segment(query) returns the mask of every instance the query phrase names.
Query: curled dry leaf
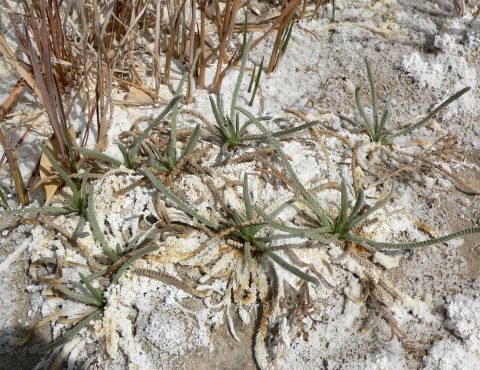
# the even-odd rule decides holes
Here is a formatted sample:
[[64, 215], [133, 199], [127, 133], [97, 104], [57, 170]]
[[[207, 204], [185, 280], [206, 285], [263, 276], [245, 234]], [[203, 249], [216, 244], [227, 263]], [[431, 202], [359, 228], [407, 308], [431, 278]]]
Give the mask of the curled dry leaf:
[[[44, 186], [46, 196], [45, 205], [46, 206], [57, 190], [63, 185], [64, 181], [61, 177], [47, 181]], [[40, 176], [42, 180], [45, 178], [58, 174], [54, 168], [45, 154], [42, 154], [40, 161]], [[57, 139], [56, 140], [56, 136], [46, 143], [46, 147], [55, 159], [61, 163], [59, 159], [60, 153], [60, 147]]]
[[[64, 184], [64, 180], [59, 176], [55, 179], [52, 179], [45, 183], [44, 187], [46, 196], [45, 207], [49, 202], [58, 189]], [[45, 178], [56, 175], [58, 174], [48, 159], [45, 154], [42, 154], [40, 161], [40, 176], [42, 180]], [[54, 137], [49, 141], [47, 142], [46, 147], [49, 151], [52, 156], [61, 164], [63, 163], [61, 156], [60, 146], [56, 137]], [[75, 133], [72, 129], [68, 133], [73, 140], [75, 139]]]
[[130, 86], [129, 89], [129, 93], [125, 99], [125, 102], [130, 102], [134, 103], [147, 104], [154, 102], [153, 101], [152, 97], [145, 92], [138, 88], [134, 86]]

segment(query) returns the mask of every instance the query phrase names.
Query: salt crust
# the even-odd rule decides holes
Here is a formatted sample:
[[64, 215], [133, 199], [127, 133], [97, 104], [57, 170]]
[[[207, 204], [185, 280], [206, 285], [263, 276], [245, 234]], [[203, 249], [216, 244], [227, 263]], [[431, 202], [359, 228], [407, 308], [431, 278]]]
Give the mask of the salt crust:
[[[209, 325], [223, 322], [223, 312], [207, 309], [192, 312], [180, 307], [187, 295], [171, 286], [127, 272], [118, 286], [110, 288], [107, 294], [109, 301], [104, 317], [93, 322], [95, 334], [105, 334], [105, 330], [110, 330], [112, 360], [101, 363], [102, 368], [129, 368], [148, 369], [173, 368], [175, 359], [199, 348], [211, 348]], [[322, 314], [327, 322], [321, 330], [311, 331], [309, 342], [291, 338], [289, 328], [285, 320], [281, 321], [280, 333], [289, 350], [279, 364], [287, 368], [317, 369], [323, 367], [349, 369], [367, 368], [371, 369], [410, 368], [405, 352], [398, 341], [382, 345], [377, 336], [388, 337], [388, 328], [384, 326], [374, 333], [359, 333], [357, 320], [366, 316], [361, 306], [347, 299], [342, 290], [322, 288], [312, 289], [312, 296], [322, 307]], [[455, 294], [445, 308], [447, 315], [446, 327], [456, 335], [444, 334], [444, 338], [436, 341], [423, 361], [426, 369], [479, 368], [480, 300]], [[450, 27], [445, 27], [435, 39], [435, 46], [441, 50], [435, 55], [421, 56], [415, 52], [395, 59], [418, 83], [419, 87], [444, 88], [446, 80], [451, 81], [453, 77], [447, 70], [450, 66], [457, 74], [445, 97], [465, 84], [476, 86], [477, 74], [464, 57], [452, 55], [459, 50], [457, 29], [467, 26], [460, 21]], [[133, 235], [140, 232], [138, 219], [153, 214], [150, 191], [139, 188], [127, 196], [115, 199], [109, 189], [118, 189], [134, 179], [128, 176], [122, 178], [110, 177], [97, 197], [96, 209], [101, 225], [107, 220], [110, 226], [104, 230], [110, 243], [126, 243], [125, 233]], [[420, 327], [440, 329], [441, 317], [433, 311], [433, 300], [401, 295], [402, 305], [391, 308], [400, 324], [412, 327], [411, 322], [418, 317]], [[311, 81], [302, 90], [289, 87], [288, 91], [300, 93], [277, 95], [282, 89], [282, 72], [264, 78], [263, 86], [267, 114], [278, 113], [283, 106], [303, 106], [306, 99], [300, 95], [310, 95]], [[311, 179], [325, 177], [326, 167], [312, 155], [311, 148], [305, 149], [300, 142], [282, 143], [285, 150], [292, 158], [302, 182], [308, 186]], [[406, 215], [388, 210], [378, 214], [382, 217], [390, 217], [379, 227], [364, 228], [378, 240], [390, 240], [405, 232], [413, 239], [423, 237]], [[86, 262], [81, 256], [66, 249], [58, 241], [44, 243], [45, 232], [40, 226], [30, 230], [33, 240], [29, 247], [29, 254], [32, 260], [64, 254], [71, 260], [81, 263]], [[349, 26], [343, 26], [333, 35], [336, 51], [352, 62], [341, 66], [344, 72], [353, 73], [362, 62], [358, 55], [362, 45], [352, 40], [358, 30]], [[403, 10], [397, 10], [396, 20], [403, 28], [415, 23], [415, 28], [432, 35], [439, 31], [435, 22], [416, 16], [412, 18]], [[372, 24], [382, 5], [398, 6], [395, 1], [376, 2], [373, 8], [359, 10], [349, 4], [338, 4], [345, 17], [362, 16]], [[85, 328], [70, 346], [69, 368], [85, 360], [81, 352], [85, 345], [95, 343], [92, 336]], [[343, 251], [335, 246], [322, 247], [315, 253], [308, 249], [298, 253], [300, 258], [320, 266], [321, 259], [340, 256]], [[191, 251], [201, 244], [197, 233], [188, 240], [169, 238], [161, 248], [179, 254]], [[261, 190], [259, 182], [252, 179], [252, 188], [257, 188], [258, 199], [267, 203], [279, 196], [288, 195], [278, 183], [268, 184]], [[476, 109], [475, 95], [471, 94], [452, 106], [444, 119], [454, 118], [459, 111], [472, 112]], [[44, 316], [53, 313], [56, 303], [36, 295], [31, 315], [39, 309]], [[415, 201], [413, 189], [400, 187], [395, 203], [410, 207]], [[203, 185], [193, 178], [184, 181], [189, 201], [197, 199]], [[333, 286], [342, 286], [339, 281], [350, 279], [354, 293], [359, 294], [360, 285], [351, 276], [340, 271], [336, 277], [328, 277]], [[135, 113], [123, 111], [121, 118], [111, 132], [112, 136], [128, 128]], [[84, 311], [84, 306], [71, 301], [62, 301], [62, 309], [77, 314]], [[225, 174], [235, 174], [253, 170], [247, 163], [222, 169]], [[313, 56], [305, 55], [306, 43], [295, 30], [293, 36], [307, 64]], [[376, 260], [383, 265], [392, 267], [399, 262], [400, 257], [378, 255]], [[198, 92], [196, 99], [197, 109], [208, 114], [208, 103], [203, 92]], [[212, 281], [207, 278], [202, 283], [213, 287], [220, 292], [225, 292], [227, 282], [218, 280]], [[363, 275], [355, 261], [347, 257], [344, 262], [345, 269]], [[281, 279], [295, 285], [296, 279], [284, 270], [274, 267]], [[235, 192], [227, 192], [227, 199], [233, 206], [242, 207]], [[102, 251], [91, 236], [85, 240], [95, 255]], [[57, 220], [70, 230], [74, 229], [76, 219], [62, 218]], [[235, 72], [224, 81], [223, 91], [229, 91], [235, 79]], [[20, 161], [23, 174], [31, 170], [33, 161]], [[248, 311], [239, 305], [238, 312], [245, 324], [249, 319]], [[281, 68], [292, 72], [294, 64], [285, 57]], [[166, 263], [163, 268], [174, 275], [176, 259], [172, 258], [173, 263]], [[330, 150], [338, 149], [338, 143], [331, 137], [325, 143]], [[321, 29], [325, 22], [320, 20], [305, 25], [309, 27]], [[65, 269], [66, 276], [76, 280], [77, 269]], [[295, 216], [295, 210], [289, 209], [281, 216], [288, 220]], [[131, 318], [133, 306], [137, 310], [135, 335]], [[471, 46], [479, 39], [473, 32], [467, 36]], [[58, 337], [65, 326], [57, 324], [54, 328], [54, 335]], [[439, 184], [445, 189], [451, 186], [451, 181], [440, 179]], [[199, 209], [208, 210], [212, 203], [208, 201], [199, 205]], [[113, 144], [107, 150], [108, 154], [119, 155]], [[216, 252], [219, 246], [212, 241], [210, 254]], [[427, 178], [428, 187], [435, 188], [437, 182]], [[259, 48], [258, 54], [253, 54], [251, 59], [258, 59], [264, 50]], [[12, 183], [7, 178], [1, 183], [11, 189]], [[341, 128], [337, 117], [331, 125], [337, 129]], [[151, 265], [151, 261], [138, 261], [138, 266]], [[232, 265], [232, 256], [225, 259], [224, 265]], [[367, 189], [366, 194], [374, 198], [374, 189]], [[292, 42], [292, 55], [300, 55]], [[478, 148], [480, 140], [472, 140], [471, 145]], [[423, 266], [428, 266], [429, 256], [423, 259]], [[333, 156], [334, 163], [338, 163], [342, 156]], [[449, 248], [455, 249], [459, 243], [450, 243]], [[453, 259], [454, 252], [448, 252], [448, 258]], [[199, 259], [192, 259], [189, 263], [195, 264]], [[30, 290], [35, 291], [39, 286], [31, 286]], [[358, 65], [352, 63], [356, 59], [361, 61]], [[259, 109], [257, 101], [253, 109]], [[478, 207], [478, 199], [472, 203]], [[353, 342], [358, 348], [351, 349]]]

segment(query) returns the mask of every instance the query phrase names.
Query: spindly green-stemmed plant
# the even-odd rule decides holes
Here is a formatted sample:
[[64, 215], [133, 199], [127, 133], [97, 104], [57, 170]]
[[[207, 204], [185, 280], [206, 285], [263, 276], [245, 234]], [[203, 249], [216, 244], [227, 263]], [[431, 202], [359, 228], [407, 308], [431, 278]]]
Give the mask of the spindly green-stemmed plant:
[[[318, 286], [321, 283], [314, 277], [305, 273], [296, 267], [288, 263], [278, 255], [270, 250], [266, 244], [265, 239], [258, 236], [258, 232], [267, 225], [265, 222], [258, 222], [253, 213], [253, 208], [248, 190], [248, 175], [244, 173], [243, 193], [245, 209], [245, 215], [234, 208], [232, 217], [227, 221], [230, 226], [227, 230], [220, 225], [207, 219], [194, 210], [193, 208], [163, 185], [147, 167], [143, 166], [143, 170], [156, 188], [177, 205], [180, 209], [208, 227], [218, 232], [219, 237], [225, 237], [231, 235], [243, 242], [243, 246], [246, 260], [250, 267], [252, 263], [251, 254], [251, 246], [254, 246], [282, 267], [297, 276]], [[282, 205], [270, 214], [269, 218], [274, 218], [284, 209], [285, 205]]]
[[52, 342], [39, 350], [40, 354], [46, 353], [58, 347], [62, 346], [71, 340], [85, 327], [94, 319], [102, 313], [107, 303], [107, 301], [101, 293], [93, 287], [89, 279], [79, 272], [81, 280], [91, 294], [91, 296], [80, 294], [62, 285], [56, 286], [56, 289], [70, 298], [88, 305], [96, 307], [95, 311], [91, 313], [84, 319], [79, 322], [62, 337]]
[[366, 57], [365, 62], [367, 70], [371, 91], [373, 118], [373, 122], [368, 116], [365, 111], [360, 95], [361, 87], [356, 87], [355, 94], [356, 104], [362, 118], [360, 125], [364, 127], [368, 133], [372, 141], [382, 144], [389, 144], [393, 138], [400, 136], [405, 135], [418, 128], [424, 125], [438, 113], [471, 89], [470, 87], [466, 87], [456, 93], [430, 112], [427, 116], [416, 123], [399, 131], [395, 132], [385, 129], [385, 125], [388, 119], [390, 112], [390, 107], [394, 92], [393, 88], [390, 92], [380, 117], [378, 113], [378, 102], [375, 79], [369, 61]]
[[[244, 173], [243, 194], [245, 215], [235, 209], [233, 211], [233, 218], [227, 220], [231, 228], [222, 232], [222, 234], [230, 234], [243, 242], [244, 246], [244, 255], [250, 268], [252, 264], [251, 255], [251, 247], [252, 245], [285, 269], [297, 276], [318, 286], [319, 280], [305, 273], [294, 266], [288, 263], [279, 256], [270, 250], [266, 244], [266, 239], [256, 235], [268, 224], [265, 222], [259, 222], [254, 215], [254, 210], [249, 193], [248, 178], [248, 174]], [[286, 205], [287, 204], [283, 204], [267, 216], [272, 219], [282, 212]]]
[[[177, 131], [178, 101], [184, 97], [180, 93], [189, 74], [185, 73], [182, 78], [177, 88], [176, 95], [173, 99], [162, 112], [139, 136], [133, 148], [129, 151], [121, 144], [117, 144], [123, 156], [123, 162], [113, 157], [84, 148], [74, 147], [74, 150], [86, 156], [91, 156], [118, 166], [123, 165], [127, 168], [134, 169], [145, 163], [145, 158], [139, 155], [142, 145], [147, 145], [152, 154], [148, 159], [148, 164], [153, 167], [158, 171], [168, 174], [172, 171], [181, 159], [193, 152], [200, 137], [201, 131], [200, 125], [197, 125], [184, 150], [180, 157], [177, 157], [176, 151]], [[158, 148], [147, 140], [147, 136], [171, 110], [172, 112], [170, 132], [170, 137], [167, 155], [162, 154], [159, 148]]]
[[59, 214], [64, 213], [76, 213], [80, 218], [76, 228], [75, 233], [78, 236], [84, 236], [83, 229], [86, 220], [87, 198], [87, 186], [90, 169], [87, 169], [82, 175], [82, 181], [79, 189], [76, 184], [43, 144], [39, 144], [41, 149], [57, 173], [66, 183], [71, 190], [72, 194], [72, 198], [64, 198], [68, 206], [62, 207], [35, 207], [3, 211], [6, 213], [16, 214], [31, 213], [38, 213], [38, 212]]
[[[229, 115], [225, 115], [220, 89], [217, 90], [216, 102], [211, 96], [209, 97], [216, 124], [213, 126], [217, 132], [212, 135], [222, 143], [222, 154], [229, 155], [228, 150], [237, 147], [241, 142], [252, 141], [267, 140], [264, 134], [255, 135], [249, 135], [245, 134], [246, 130], [253, 123], [250, 119], [241, 125], [239, 115], [234, 113], [236, 106], [240, 88], [244, 74], [248, 57], [248, 52], [253, 38], [250, 36], [244, 47], [244, 50], [238, 77], [236, 83], [232, 98], [230, 113]], [[272, 133], [273, 137], [279, 137], [291, 134], [321, 123], [317, 120], [301, 125], [297, 127]], [[269, 120], [271, 117], [260, 117], [259, 120]]]
[[254, 208], [271, 226], [283, 231], [301, 235], [308, 238], [314, 239], [324, 244], [329, 244], [337, 239], [341, 239], [366, 244], [377, 249], [408, 249], [422, 247], [436, 244], [448, 241], [466, 235], [480, 232], [480, 227], [475, 227], [466, 229], [441, 237], [419, 242], [405, 243], [386, 243], [378, 242], [362, 237], [356, 233], [363, 222], [372, 214], [384, 206], [394, 194], [395, 190], [395, 182], [393, 182], [391, 189], [386, 197], [361, 214], [359, 213], [363, 206], [364, 202], [364, 193], [361, 187], [357, 189], [358, 195], [356, 202], [350, 214], [348, 214], [348, 195], [345, 182], [342, 181], [341, 190], [341, 201], [340, 214], [337, 219], [331, 218], [301, 184], [278, 142], [259, 121], [243, 108], [239, 107], [236, 108], [254, 122], [254, 123], [267, 137], [276, 150], [293, 183], [302, 194], [303, 198], [294, 198], [289, 202], [299, 201], [305, 204], [318, 217], [321, 227], [317, 228], [302, 229], [298, 228], [288, 227], [279, 223], [256, 206]]
[[318, 221], [322, 224], [320, 228], [298, 228], [285, 226], [275, 221], [271, 216], [266, 214], [260, 209], [254, 206], [255, 210], [273, 227], [282, 231], [300, 235], [317, 240], [324, 244], [328, 244], [340, 239], [350, 240], [350, 237], [355, 230], [357, 225], [361, 224], [373, 213], [384, 206], [394, 194], [395, 188], [395, 182], [394, 182], [388, 195], [373, 206], [361, 214], [359, 213], [364, 205], [364, 195], [363, 188], [358, 188], [358, 195], [354, 206], [349, 214], [349, 207], [347, 187], [345, 181], [341, 182], [341, 199], [340, 212], [337, 218], [330, 217], [321, 207], [317, 202], [312, 203], [302, 198], [294, 198], [286, 203], [300, 202], [304, 204], [318, 217]]
[[112, 275], [111, 284], [117, 284], [121, 276], [132, 263], [143, 256], [158, 249], [159, 246], [145, 247], [152, 242], [155, 237], [153, 234], [147, 234], [143, 240], [137, 244], [138, 240], [142, 235], [133, 238], [129, 245], [131, 249], [123, 258], [119, 260], [111, 267], [103, 269], [88, 276], [79, 273], [82, 282], [91, 294], [91, 296], [80, 294], [62, 285], [56, 287], [56, 289], [73, 299], [98, 308], [80, 322], [66, 334], [62, 337], [42, 348], [38, 353], [45, 353], [63, 345], [74, 338], [80, 331], [84, 327], [91, 321], [101, 314], [102, 314], [108, 302], [102, 293], [95, 289], [89, 281], [107, 274]]
[[39, 353], [41, 354], [46, 353], [58, 347], [62, 346], [71, 340], [85, 327], [94, 319], [98, 316], [103, 312], [103, 307], [97, 309], [84, 319], [78, 323], [67, 333], [62, 337], [40, 349]]
[[[155, 155], [149, 157], [148, 163], [157, 170], [167, 174], [171, 173], [180, 160], [194, 151], [200, 137], [201, 130], [200, 125], [197, 125], [184, 150], [180, 157], [177, 157], [176, 150], [177, 128], [178, 103], [173, 106], [172, 112], [170, 134], [170, 138], [167, 155], [165, 157], [156, 146], [152, 145], [150, 147]], [[188, 77], [188, 73], [185, 73], [178, 86], [176, 93], [178, 97], [182, 90], [184, 83]]]
[[179, 100], [184, 97], [177, 94], [157, 118], [140, 134], [134, 147], [130, 152], [120, 143], [118, 145], [123, 157], [123, 162], [113, 157], [90, 149], [78, 147], [72, 147], [73, 150], [85, 156], [90, 156], [117, 166], [121, 166], [122, 165], [130, 169], [134, 169], [146, 159], [141, 157], [138, 154], [143, 143], [152, 129], [157, 126], [160, 122], [173, 108], [177, 106]]
[[[92, 182], [90, 189], [88, 199], [88, 210], [87, 208], [88, 218], [93, 234], [100, 243], [103, 251], [107, 257], [111, 259], [114, 262], [116, 262], [123, 257], [128, 254], [141, 249], [146, 252], [144, 253], [148, 253], [148, 249], [142, 249], [142, 248], [150, 243], [154, 238], [154, 234], [147, 234], [144, 240], [137, 244], [136, 244], [141, 236], [136, 237], [132, 240], [123, 252], [120, 248], [118, 244], [116, 248], [116, 252], [109, 246], [100, 227], [95, 213], [94, 194], [94, 185]], [[143, 255], [141, 255], [137, 258], [139, 258]]]
[[134, 237], [123, 250], [118, 243], [116, 247], [116, 253], [108, 245], [101, 231], [95, 214], [93, 194], [94, 194], [94, 184], [90, 186], [88, 210], [89, 221], [94, 235], [99, 241], [106, 256], [111, 260], [113, 264], [87, 276], [79, 273], [81, 281], [91, 294], [91, 296], [79, 293], [62, 285], [57, 285], [56, 289], [63, 293], [68, 297], [94, 307], [97, 309], [90, 314], [62, 337], [54, 341], [41, 349], [39, 353], [45, 353], [63, 345], [74, 338], [80, 331], [84, 327], [103, 312], [108, 302], [102, 293], [93, 287], [91, 281], [105, 275], [110, 278], [110, 284], [118, 284], [120, 278], [129, 266], [134, 262], [145, 255], [158, 249], [158, 245], [148, 246], [155, 238], [155, 234], [141, 234]]

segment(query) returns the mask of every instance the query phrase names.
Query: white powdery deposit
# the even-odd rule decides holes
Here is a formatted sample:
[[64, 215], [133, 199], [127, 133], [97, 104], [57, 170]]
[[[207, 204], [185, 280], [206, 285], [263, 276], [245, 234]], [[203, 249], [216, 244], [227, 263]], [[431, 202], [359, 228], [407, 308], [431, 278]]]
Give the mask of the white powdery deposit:
[[456, 369], [480, 369], [480, 298], [473, 299], [460, 295], [455, 295], [445, 307], [447, 315], [446, 327], [453, 331], [454, 335], [450, 335], [448, 339], [447, 338], [437, 341], [430, 350], [428, 356], [424, 357], [425, 369], [445, 370]]
[[[283, 108], [294, 107], [352, 141], [369, 140], [368, 135], [337, 117], [338, 111], [355, 121], [359, 120], [354, 97], [355, 87], [360, 86], [368, 98], [363, 103], [370, 107], [369, 89], [363, 57], [368, 56], [377, 79], [380, 108], [391, 88], [397, 89], [386, 129], [393, 129], [414, 115], [423, 114], [464, 86], [472, 86], [472, 90], [421, 131], [420, 138], [432, 141], [448, 132], [455, 132], [472, 148], [480, 148], [480, 129], [476, 121], [479, 114], [477, 84], [478, 67], [469, 50], [479, 46], [478, 23], [466, 19], [441, 26], [417, 10], [418, 3], [337, 1], [337, 23], [329, 22], [332, 6], [311, 22], [302, 21], [294, 29], [288, 49], [277, 72], [261, 76], [262, 98], [257, 97], [250, 111], [256, 115], [273, 115], [277, 119], [267, 128], [278, 131], [278, 118], [288, 116], [289, 126], [304, 123], [282, 112]], [[316, 267], [326, 278], [318, 288], [310, 286], [310, 293], [318, 312], [301, 320], [309, 339], [297, 335], [299, 326], [288, 321], [285, 314], [276, 323], [282, 350], [275, 365], [288, 369], [415, 369], [422, 366], [429, 369], [477, 369], [480, 362], [480, 301], [462, 273], [467, 269], [466, 262], [457, 252], [460, 243], [451, 243], [422, 251], [376, 254], [374, 261], [387, 268], [396, 284], [407, 290], [391, 307], [394, 317], [414, 343], [429, 343], [425, 358], [419, 352], [414, 355], [396, 339], [389, 343], [382, 341], [390, 336], [390, 326], [383, 320], [370, 331], [361, 332], [378, 314], [370, 304], [356, 303], [350, 297], [360, 297], [366, 289], [361, 280], [365, 275], [359, 263], [348, 256], [330, 273], [327, 263], [343, 255], [344, 249], [334, 245], [309, 244], [302, 238], [280, 239], [276, 230], [271, 245], [291, 244], [299, 259]], [[72, 368], [88, 361], [84, 348], [99, 348], [104, 342], [107, 355], [98, 358], [99, 367], [106, 369], [176, 369], [184, 366], [182, 358], [199, 356], [218, 345], [211, 332], [218, 326], [231, 324], [230, 315], [247, 325], [259, 324], [252, 313], [257, 308], [256, 299], [268, 291], [266, 275], [274, 270], [260, 257], [257, 270], [250, 272], [243, 268], [241, 254], [234, 250], [220, 250], [225, 245], [218, 240], [209, 240], [205, 251], [191, 258], [184, 256], [200, 247], [207, 238], [198, 231], [183, 240], [168, 236], [157, 251], [135, 263], [122, 277], [118, 286], [109, 288], [106, 311], [73, 342], [68, 364]], [[418, 172], [412, 175], [419, 185], [405, 178], [394, 177], [403, 182], [388, 207], [372, 215], [361, 232], [378, 241], [425, 240], [428, 236], [416, 226], [414, 217], [420, 218], [443, 234], [453, 230], [448, 216], [424, 201], [430, 197], [439, 202], [454, 191], [451, 181], [439, 173]], [[153, 228], [146, 220], [157, 217], [152, 202], [155, 191], [141, 186], [121, 197], [112, 193], [138, 180], [128, 173], [109, 177], [101, 187], [96, 183], [95, 211], [110, 246], [125, 246], [134, 235]], [[301, 181], [309, 190], [328, 181], [347, 181], [350, 205], [354, 202], [351, 175], [351, 158], [347, 147], [335, 137], [323, 137], [330, 154], [329, 162], [309, 131], [280, 143]], [[253, 202], [259, 206], [274, 208], [295, 195], [278, 180], [272, 178], [265, 184], [254, 171], [256, 164], [249, 162], [216, 167], [216, 171], [230, 180], [242, 181], [244, 172], [249, 173], [249, 184]], [[178, 266], [189, 271], [186, 275], [216, 293], [215, 299], [196, 300], [197, 309], [186, 309], [192, 297], [172, 286], [131, 272], [135, 268], [152, 268], [179, 277]], [[60, 255], [84, 265], [86, 260], [76, 251], [65, 247], [57, 240], [45, 240], [46, 230], [38, 226], [30, 230], [33, 239], [28, 251], [31, 261]], [[164, 107], [116, 108], [107, 154], [122, 159], [116, 145], [118, 133], [131, 128], [135, 120], [143, 115], [156, 117]], [[205, 184], [191, 175], [183, 175], [178, 185], [202, 216], [214, 218], [220, 215], [211, 197], [201, 198], [208, 191]], [[212, 303], [227, 292], [228, 278], [212, 277], [234, 270], [240, 282], [232, 290], [241, 289], [255, 279], [254, 303], [242, 305], [238, 303]], [[46, 301], [37, 293], [45, 290], [45, 285], [32, 285], [29, 290], [37, 292], [32, 304], [31, 315], [39, 311], [45, 316], [59, 309], [59, 299]], [[331, 215], [338, 215], [339, 191], [331, 190], [312, 191]], [[214, 122], [207, 92], [196, 90], [190, 107]], [[226, 74], [222, 87], [225, 110], [229, 113], [231, 96], [238, 72]], [[224, 191], [225, 202], [243, 212], [240, 186]], [[248, 68], [270, 53], [273, 42], [271, 37], [250, 55]], [[298, 290], [296, 276], [274, 264], [281, 288], [285, 282]], [[480, 208], [478, 196], [466, 198], [465, 220], [473, 220]], [[291, 206], [278, 216], [290, 226], [302, 209]], [[86, 306], [64, 299], [60, 308], [76, 314], [85, 312]], [[437, 53], [425, 54], [411, 45], [424, 45], [428, 37], [433, 38]], [[367, 144], [358, 152], [362, 160], [377, 155], [378, 146]], [[380, 195], [380, 190], [373, 186], [365, 191], [367, 205], [373, 205]], [[101, 255], [100, 245], [91, 236], [82, 239], [95, 256]], [[245, 77], [238, 102], [243, 107], [250, 98]], [[72, 232], [78, 219], [61, 217], [56, 220]], [[13, 298], [11, 282], [3, 275], [2, 286], [8, 299]], [[209, 165], [216, 163], [220, 151], [216, 147], [205, 157]], [[64, 268], [65, 277], [78, 281], [78, 268]], [[167, 201], [167, 210], [172, 217], [187, 217]], [[191, 128], [195, 121], [179, 120], [179, 128]], [[327, 78], [330, 82], [324, 100], [318, 100]], [[203, 260], [213, 261], [206, 270], [195, 270]], [[55, 336], [63, 334], [64, 325], [54, 324]], [[12, 182], [8, 178], [0, 183], [14, 193]], [[400, 144], [419, 138], [413, 132], [412, 137], [400, 138]], [[368, 276], [376, 281], [384, 270], [379, 270]], [[215, 70], [214, 66], [207, 69], [207, 79], [211, 80]], [[225, 179], [212, 179], [219, 188], [225, 183]], [[369, 176], [368, 167], [357, 171], [364, 177]], [[437, 312], [438, 306], [445, 307], [446, 318]], [[253, 146], [244, 145], [240, 153], [252, 151]], [[263, 360], [272, 355], [264, 345]], [[11, 335], [11, 327], [3, 326], [2, 333]], [[286, 252], [278, 251], [278, 255], [290, 262]], [[92, 131], [88, 145], [92, 148], [95, 139]], [[76, 123], [79, 128], [85, 123], [80, 117]], [[423, 6], [435, 8], [436, 4], [426, 2]], [[416, 84], [405, 83], [410, 75]], [[259, 133], [252, 124], [249, 133]], [[280, 169], [280, 161], [275, 158], [275, 166]], [[312, 70], [319, 65], [319, 76]], [[35, 160], [30, 154], [29, 165]]]

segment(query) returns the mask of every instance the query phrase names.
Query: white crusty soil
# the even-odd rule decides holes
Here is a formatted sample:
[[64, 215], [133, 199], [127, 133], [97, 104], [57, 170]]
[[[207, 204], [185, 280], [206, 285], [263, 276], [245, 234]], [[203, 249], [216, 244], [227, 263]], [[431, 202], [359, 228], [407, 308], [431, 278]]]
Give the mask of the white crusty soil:
[[[55, 358], [65, 358], [68, 369], [252, 369], [259, 368], [300, 369], [480, 369], [480, 264], [478, 235], [414, 251], [379, 253], [375, 258], [378, 269], [366, 268], [349, 256], [335, 263], [344, 250], [337, 245], [310, 245], [300, 237], [280, 238], [280, 232], [266, 229], [274, 245], [288, 244], [302, 261], [313, 264], [325, 277], [326, 282], [317, 288], [309, 284], [310, 297], [315, 301], [310, 315], [295, 323], [286, 307], [273, 311], [265, 337], [257, 334], [272, 280], [277, 279], [281, 293], [285, 282], [298, 290], [298, 278], [258, 254], [251, 275], [246, 270], [242, 252], [196, 230], [187, 239], [168, 237], [158, 251], [135, 263], [134, 268], [148, 268], [172, 274], [201, 290], [212, 289], [212, 295], [202, 299], [153, 279], [127, 271], [116, 286], [108, 287], [106, 311], [61, 350], [34, 359], [26, 368], [42, 369]], [[369, 57], [376, 79], [380, 103], [384, 102], [390, 89], [396, 89], [387, 129], [397, 129], [411, 118], [424, 114], [466, 85], [473, 89], [412, 135], [396, 139], [395, 146], [404, 151], [420, 154], [427, 147], [417, 146], [415, 139], [431, 143], [449, 132], [457, 135], [463, 155], [441, 166], [463, 178], [473, 189], [480, 190], [480, 127], [478, 123], [480, 95], [476, 85], [480, 71], [480, 21], [469, 14], [462, 18], [455, 15], [451, 1], [358, 1], [336, 0], [336, 23], [330, 23], [331, 5], [323, 6], [316, 20], [297, 22], [279, 70], [261, 78], [261, 94], [249, 110], [256, 115], [269, 115], [279, 118], [269, 123], [269, 130], [304, 123], [282, 110], [290, 107], [322, 122], [355, 143], [369, 138], [360, 130], [339, 119], [340, 114], [359, 121], [354, 95], [355, 88], [361, 85], [364, 106], [371, 107], [364, 57]], [[68, 300], [46, 298], [50, 288], [22, 273], [29, 263], [41, 258], [63, 256], [72, 262], [87, 263], [78, 251], [68, 248], [41, 226], [22, 225], [9, 232], [15, 217], [3, 216], [0, 243], [0, 281], [1, 287], [0, 354], [7, 360], [19, 350], [9, 344], [13, 337], [21, 337], [42, 318], [62, 310], [74, 317], [91, 311], [90, 307]], [[438, 171], [415, 167], [414, 171], [402, 173], [395, 198], [363, 227], [364, 234], [378, 241], [418, 241], [476, 225], [480, 211], [480, 197], [457, 190], [455, 182]], [[124, 244], [140, 232], [155, 228], [154, 187], [138, 187], [120, 198], [112, 193], [139, 178], [127, 172], [96, 183], [95, 209], [110, 245]], [[317, 140], [307, 130], [281, 143], [302, 183], [309, 189], [329, 181], [348, 183], [350, 200], [353, 205], [351, 152], [336, 138], [324, 137], [330, 157], [328, 162]], [[295, 195], [278, 180], [261, 181], [254, 162], [216, 166], [216, 186], [224, 185], [225, 179], [243, 180], [243, 173], [248, 171], [252, 202], [262, 207], [273, 207]], [[354, 300], [365, 292], [364, 279], [375, 279], [382, 276], [394, 285], [397, 297], [389, 308], [399, 326], [408, 336], [410, 343], [382, 340], [390, 337], [390, 327], [383, 318], [372, 330], [365, 331], [378, 314], [370, 300], [363, 304]], [[366, 188], [366, 201], [372, 206], [391, 181], [372, 186], [377, 179], [367, 171], [378, 165], [387, 173], [396, 170], [374, 145], [366, 144], [359, 149], [360, 184]], [[118, 157], [117, 134], [130, 129], [138, 116], [157, 116], [163, 107], [117, 105], [106, 153]], [[205, 184], [197, 177], [186, 173], [178, 183], [185, 199], [207, 218], [217, 209]], [[17, 153], [22, 173], [27, 179], [40, 155], [35, 140], [46, 140], [46, 118], [38, 120], [38, 130]], [[207, 91], [196, 90], [190, 108], [213, 120]], [[7, 165], [0, 170], [0, 185], [13, 207], [19, 205]], [[0, 100], [4, 101], [16, 80], [4, 59], [1, 64]], [[334, 214], [338, 210], [339, 191], [314, 191], [320, 203]], [[247, 68], [258, 65], [263, 55], [267, 61], [274, 39], [270, 38], [251, 53]], [[242, 187], [233, 187], [223, 193], [228, 205], [242, 210]], [[227, 111], [238, 71], [229, 72], [221, 89]], [[13, 111], [17, 113], [40, 108], [27, 92]], [[215, 165], [221, 161], [220, 149], [213, 146], [203, 164]], [[25, 345], [31, 355], [50, 340], [45, 332], [44, 337]], [[245, 76], [237, 105], [246, 107], [250, 97]], [[64, 267], [64, 277], [79, 281], [78, 272], [89, 273], [87, 269]], [[59, 217], [56, 222], [72, 232], [76, 224], [75, 217]], [[178, 122], [181, 129], [193, 128], [198, 120], [182, 115]], [[76, 107], [74, 126], [80, 132], [85, 122], [81, 107]], [[82, 240], [95, 256], [102, 250], [91, 236]], [[292, 221], [300, 209], [289, 208], [279, 217], [286, 222]], [[52, 324], [53, 338], [58, 338], [69, 324]], [[206, 241], [208, 248], [196, 257], [188, 255]], [[245, 145], [240, 153], [249, 152], [268, 144]], [[185, 217], [168, 201], [167, 207], [174, 217]], [[43, 205], [42, 195], [35, 195], [33, 205]], [[210, 66], [207, 77], [211, 80], [216, 67]], [[289, 257], [279, 249], [278, 254], [289, 261]], [[230, 280], [228, 270], [235, 272], [235, 278]], [[285, 293], [280, 294], [280, 303], [285, 302]], [[325, 96], [319, 100], [326, 81]], [[418, 228], [418, 221], [430, 228]], [[95, 144], [93, 132], [89, 144]]]

